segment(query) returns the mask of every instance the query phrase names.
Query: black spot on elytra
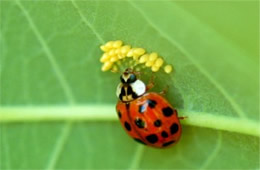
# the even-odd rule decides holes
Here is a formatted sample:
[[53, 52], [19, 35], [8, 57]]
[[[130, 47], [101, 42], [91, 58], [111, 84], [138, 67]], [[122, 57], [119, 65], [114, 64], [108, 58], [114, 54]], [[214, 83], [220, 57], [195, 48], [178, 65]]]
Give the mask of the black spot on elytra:
[[163, 124], [162, 123], [161, 120], [157, 119], [158, 120], [154, 121], [154, 126], [159, 127]]
[[161, 134], [161, 135], [163, 138], [167, 138], [168, 137], [168, 133], [166, 131], [162, 131]]
[[161, 146], [165, 147], [170, 145], [174, 143], [176, 141], [168, 141], [170, 142], [163, 143], [163, 145]]
[[157, 103], [155, 100], [152, 100], [148, 99], [147, 102], [149, 107], [151, 108], [155, 108], [155, 107]]
[[146, 145], [143, 141], [137, 138], [135, 138], [133, 139], [139, 143]]
[[145, 123], [142, 119], [138, 118], [135, 120], [135, 125], [136, 123], [137, 127], [142, 128], [144, 128], [145, 124]]
[[125, 128], [129, 131], [131, 131], [131, 127], [129, 123], [127, 122], [124, 123]]
[[158, 138], [156, 134], [152, 134], [147, 136], [146, 135], [146, 140], [150, 143], [154, 144], [155, 143], [158, 141]]
[[122, 116], [120, 111], [116, 112], [118, 113], [118, 117], [121, 118], [121, 116]]
[[139, 108], [139, 113], [143, 114], [146, 110], [146, 105], [144, 104], [142, 105], [140, 105]]
[[163, 114], [165, 117], [169, 117], [170, 116], [174, 114], [172, 113], [174, 113], [172, 108], [168, 107], [166, 107], [162, 109]]
[[173, 123], [170, 128], [171, 135], [172, 134], [174, 134], [178, 132], [179, 128], [177, 123]]

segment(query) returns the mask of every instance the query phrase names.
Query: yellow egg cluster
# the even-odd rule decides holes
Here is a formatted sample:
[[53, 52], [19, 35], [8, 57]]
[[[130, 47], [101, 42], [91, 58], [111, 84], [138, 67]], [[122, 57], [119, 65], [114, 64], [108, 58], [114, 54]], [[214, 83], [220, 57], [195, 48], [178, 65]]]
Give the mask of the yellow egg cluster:
[[[100, 48], [104, 53], [100, 59], [100, 62], [104, 64], [103, 65], [101, 69], [102, 71], [106, 71], [111, 70], [112, 72], [116, 72], [118, 71], [118, 67], [121, 63], [121, 61], [123, 61], [129, 58], [133, 60], [135, 65], [143, 64], [145, 67], [149, 67], [153, 72], [156, 72], [160, 70], [164, 63], [164, 59], [161, 57], [155, 52], [150, 53], [146, 53], [146, 50], [142, 48], [133, 48], [132, 49], [130, 45], [123, 45], [123, 43], [120, 39], [116, 41], [110, 41], [105, 44], [100, 46]], [[168, 65], [164, 66], [164, 70], [167, 74], [172, 72], [172, 67], [171, 65]]]

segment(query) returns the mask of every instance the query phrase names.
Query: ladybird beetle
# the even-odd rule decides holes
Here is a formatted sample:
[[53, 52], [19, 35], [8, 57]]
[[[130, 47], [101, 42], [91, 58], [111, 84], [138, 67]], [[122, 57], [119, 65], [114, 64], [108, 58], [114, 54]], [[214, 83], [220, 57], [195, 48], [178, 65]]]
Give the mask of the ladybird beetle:
[[161, 94], [153, 92], [147, 92], [153, 85], [153, 83], [150, 83], [146, 86], [144, 82], [137, 78], [137, 73], [132, 70], [132, 69], [127, 68], [120, 77], [121, 82], [118, 85], [116, 94], [119, 99], [116, 108], [120, 121], [122, 125], [128, 134], [136, 141], [146, 145], [159, 148], [163, 148], [171, 145], [177, 142], [180, 138], [182, 129], [179, 120], [183, 118], [183, 117], [178, 118], [178, 114], [176, 109], [174, 109], [171, 105]]

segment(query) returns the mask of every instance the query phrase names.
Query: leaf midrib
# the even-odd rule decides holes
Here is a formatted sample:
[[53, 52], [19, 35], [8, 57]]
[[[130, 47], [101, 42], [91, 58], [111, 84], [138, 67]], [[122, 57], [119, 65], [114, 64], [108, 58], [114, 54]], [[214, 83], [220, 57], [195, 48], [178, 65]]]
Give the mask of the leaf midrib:
[[[115, 113], [115, 106], [111, 104], [112, 105], [84, 105], [62, 106], [50, 106], [28, 107], [24, 106], [8, 107], [0, 107], [0, 123], [33, 122], [56, 122], [63, 121], [67, 122], [74, 121], [72, 122], [93, 121], [119, 121]], [[215, 113], [200, 112], [196, 111], [184, 110], [179, 110], [180, 116], [187, 116], [188, 118], [182, 121], [183, 124], [193, 126], [208, 128], [233, 132], [260, 137], [260, 132], [259, 123], [256, 121], [247, 119], [230, 117], [228, 116], [218, 115]]]

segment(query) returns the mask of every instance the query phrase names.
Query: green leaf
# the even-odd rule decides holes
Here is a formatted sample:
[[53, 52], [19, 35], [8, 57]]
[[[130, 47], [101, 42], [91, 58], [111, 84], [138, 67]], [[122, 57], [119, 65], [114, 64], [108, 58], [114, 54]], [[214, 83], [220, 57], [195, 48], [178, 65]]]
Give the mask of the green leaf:
[[[220, 168], [231, 169], [259, 169], [259, 139], [260, 135], [259, 122], [259, 41], [259, 1], [253, 1], [149, 1], [57, 1], [0, 1], [0, 98], [0, 169], [216, 169]], [[116, 117], [114, 108], [117, 100], [115, 93], [119, 75], [100, 71], [101, 65], [99, 59], [102, 53], [98, 47], [107, 41], [119, 39], [135, 47], [143, 47], [149, 52], [158, 52], [166, 61], [174, 66], [174, 73], [169, 75], [162, 72], [156, 74], [156, 87], [152, 90], [159, 91], [168, 85], [170, 87], [166, 97], [187, 119], [182, 121], [183, 127], [182, 137], [178, 144], [168, 149], [155, 149], [140, 145], [127, 136]], [[144, 74], [143, 78], [146, 82], [150, 77]]]

